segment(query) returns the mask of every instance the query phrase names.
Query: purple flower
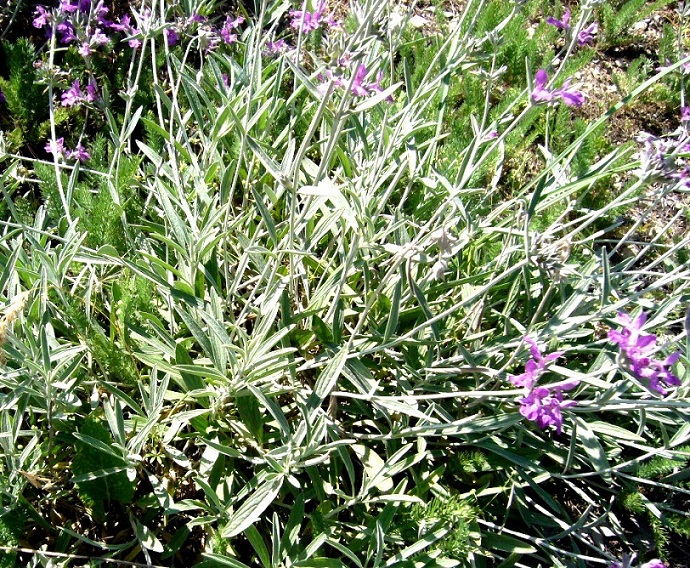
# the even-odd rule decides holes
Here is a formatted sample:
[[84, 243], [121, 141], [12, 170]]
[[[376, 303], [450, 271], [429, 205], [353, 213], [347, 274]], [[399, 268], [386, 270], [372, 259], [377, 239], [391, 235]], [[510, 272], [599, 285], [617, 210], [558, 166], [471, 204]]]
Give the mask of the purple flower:
[[[379, 70], [377, 73], [376, 81], [369, 84], [367, 87], [371, 94], [384, 92], [381, 84], [383, 77], [383, 71]], [[393, 96], [389, 95], [385, 100], [390, 103], [394, 102]]]
[[[135, 37], [129, 40], [128, 41], [128, 46], [134, 49], [141, 47], [142, 43], [141, 39]], [[140, 30], [136, 29], [132, 29], [132, 35], [140, 34]]]
[[647, 316], [645, 312], [640, 313], [633, 321], [627, 313], [620, 311], [617, 315], [617, 319], [624, 327], [623, 331], [613, 330], [609, 330], [608, 335], [609, 339], [620, 347], [633, 362], [638, 360], [654, 349], [654, 344], [657, 339], [655, 335], [642, 333], [642, 328], [646, 322]]
[[89, 82], [85, 88], [86, 93], [84, 97], [84, 101], [94, 103], [98, 98], [98, 88], [96, 80], [92, 77]]
[[231, 44], [237, 42], [237, 35], [231, 32], [244, 22], [244, 17], [239, 17], [233, 20], [228, 14], [225, 22], [222, 27], [220, 34], [223, 40], [227, 44]]
[[336, 88], [345, 88], [346, 84], [342, 77], [334, 75], [330, 69], [326, 69], [325, 74], [321, 74], [317, 77], [323, 82], [316, 88], [324, 95], [328, 90], [330, 82], [334, 83]]
[[648, 316], [643, 312], [633, 320], [624, 312], [618, 312], [617, 321], [624, 326], [622, 331], [612, 329], [607, 333], [611, 342], [619, 346], [622, 356], [623, 364], [637, 377], [645, 382], [649, 390], [663, 396], [668, 394], [662, 383], [668, 386], [678, 386], [682, 383], [679, 378], [673, 374], [670, 368], [680, 358], [680, 352], [675, 352], [662, 361], [652, 359], [656, 349], [657, 335], [641, 333]]
[[543, 369], [535, 360], [529, 359], [525, 366], [525, 373], [515, 376], [509, 376], [509, 380], [514, 386], [522, 388], [532, 389]]
[[316, 10], [312, 12], [305, 10], [290, 10], [289, 14], [292, 19], [290, 24], [292, 28], [300, 30], [306, 35], [319, 28], [325, 9], [325, 0], [320, 0], [317, 5]]
[[191, 17], [190, 15], [189, 22], [190, 24], [195, 23], [202, 23], [207, 21], [208, 19], [207, 17], [199, 14], [195, 11], [193, 11]]
[[332, 15], [328, 15], [326, 20], [326, 24], [328, 28], [335, 29], [340, 29], [342, 26], [342, 20], [338, 20], [333, 17]]
[[68, 44], [73, 41], [77, 39], [73, 25], [68, 21], [64, 21], [56, 26], [57, 31], [61, 33], [62, 35], [60, 42], [64, 44]]
[[[118, 23], [111, 23], [110, 28], [114, 30], [130, 36], [135, 36], [141, 33], [140, 29], [133, 26], [131, 22], [131, 18], [129, 14], [125, 14], [120, 18]], [[128, 45], [135, 49], [142, 45], [142, 41], [138, 38], [133, 38], [128, 40]], [[150, 17], [150, 11], [146, 10], [141, 14], [141, 20], [146, 23]]]
[[[536, 422], [540, 428], [545, 429], [550, 426], [555, 426], [557, 434], [561, 434], [563, 419], [561, 409], [573, 406], [577, 403], [574, 401], [564, 401], [562, 393], [563, 388], [556, 388], [536, 387], [525, 397], [519, 400], [521, 405], [520, 412], [526, 419]], [[576, 386], [568, 384], [570, 388]]]
[[79, 162], [83, 163], [90, 159], [90, 155], [82, 145], [78, 144], [74, 150], [67, 152], [67, 157], [70, 159], [75, 159], [79, 160]]
[[553, 93], [545, 87], [548, 81], [548, 75], [544, 69], [539, 69], [536, 74], [534, 88], [532, 92], [532, 99], [536, 102], [550, 102], [553, 98]]
[[376, 81], [368, 85], [368, 88], [371, 93], [379, 93], [384, 91], [381, 85], [381, 82], [383, 78], [383, 71], [379, 70], [377, 73]]
[[77, 105], [85, 100], [84, 93], [81, 91], [79, 79], [75, 80], [70, 89], [64, 92], [61, 97], [61, 105], [67, 107], [71, 107]]
[[1, 88], [0, 91], [0, 102], [6, 102], [6, 98]]
[[368, 72], [366, 68], [363, 64], [360, 64], [355, 74], [353, 82], [351, 88], [352, 93], [356, 96], [365, 96], [369, 94], [369, 90], [363, 83], [364, 80]]
[[654, 559], [650, 561], [641, 565], [640, 568], [666, 568], [666, 567], [662, 561], [658, 559]]
[[58, 9], [61, 12], [65, 14], [70, 14], [75, 12], [79, 10], [79, 6], [72, 4], [71, 0], [60, 0], [60, 3]]
[[284, 39], [279, 39], [275, 41], [269, 41], [267, 42], [264, 50], [264, 54], [268, 56], [278, 55], [290, 49], [290, 47]]
[[45, 147], [45, 152], [51, 153], [55, 156], [64, 155], [65, 151], [64, 144], [64, 137], [61, 137], [53, 141], [52, 139]]
[[91, 44], [95, 45], [99, 45], [99, 46], [107, 44], [110, 40], [108, 36], [104, 34], [100, 28], [95, 28], [95, 29], [90, 39]]
[[129, 33], [132, 28], [131, 25], [131, 18], [129, 14], [125, 14], [120, 18], [118, 23], [114, 22], [110, 24], [111, 29], [123, 33]]
[[532, 389], [540, 375], [544, 373], [548, 364], [561, 356], [564, 352], [555, 352], [544, 357], [541, 352], [536, 341], [527, 336], [522, 339], [530, 345], [530, 352], [533, 358], [528, 360], [525, 367], [525, 373], [517, 376], [509, 376], [510, 383], [518, 387], [524, 387], [528, 389]]
[[568, 106], [574, 106], [579, 107], [583, 104], [585, 99], [584, 94], [570, 87], [570, 79], [567, 80], [560, 89], [550, 90], [545, 87], [548, 81], [548, 75], [544, 69], [539, 69], [536, 74], [534, 88], [531, 95], [534, 102], [552, 102], [555, 98], [559, 98]]
[[96, 17], [96, 21], [101, 25], [107, 28], [113, 23], [105, 17], [109, 11], [109, 8], [105, 6], [103, 0], [99, 0], [96, 5], [93, 9], [93, 13], [94, 13]]
[[581, 107], [583, 105], [585, 98], [583, 93], [569, 87], [570, 83], [570, 79], [568, 79], [561, 88], [553, 92], [554, 96], [560, 97], [567, 106]]
[[559, 20], [553, 17], [548, 17], [546, 21], [549, 24], [566, 31], [570, 28], [569, 24], [570, 16], [570, 11], [568, 8], [562, 16], [562, 20]]
[[[621, 561], [614, 562], [607, 568], [633, 568], [633, 562], [635, 559], [636, 554], [624, 554]], [[662, 561], [658, 559], [654, 559], [650, 561], [639, 566], [639, 568], [667, 568]]]
[[685, 107], [681, 107], [681, 121], [685, 122], [690, 120], [690, 106], [683, 106]]
[[177, 32], [174, 28], [168, 28], [163, 31], [168, 46], [171, 47], [177, 44], [179, 40], [179, 36]]
[[594, 35], [598, 30], [598, 25], [595, 21], [587, 27], [581, 30], [578, 34], [577, 39], [577, 43], [581, 46], [585, 45], [593, 41]]
[[39, 5], [36, 9], [34, 13], [36, 16], [32, 23], [34, 27], [39, 29], [48, 25], [52, 18], [51, 14], [43, 6]]
[[549, 363], [562, 356], [563, 352], [556, 352], [543, 356], [536, 341], [529, 337], [523, 337], [524, 341], [530, 345], [530, 352], [532, 359], [528, 360], [523, 374], [509, 377], [510, 382], [517, 387], [524, 387], [529, 391], [526, 396], [518, 399], [521, 414], [528, 419], [537, 423], [540, 428], [544, 429], [550, 426], [555, 426], [558, 434], [561, 433], [563, 419], [561, 409], [575, 405], [576, 401], [564, 401], [562, 392], [573, 389], [578, 385], [579, 381], [575, 380], [544, 386], [536, 386], [537, 381], [546, 370]]

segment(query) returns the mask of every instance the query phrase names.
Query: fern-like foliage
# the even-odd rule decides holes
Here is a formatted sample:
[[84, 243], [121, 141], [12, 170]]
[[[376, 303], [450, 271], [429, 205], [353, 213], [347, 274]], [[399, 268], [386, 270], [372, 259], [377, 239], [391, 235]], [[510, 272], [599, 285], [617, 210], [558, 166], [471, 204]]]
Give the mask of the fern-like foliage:
[[[682, 499], [678, 494], [674, 494], [675, 498], [669, 498], [666, 492], [654, 485], [650, 489], [639, 484], [635, 489], [622, 493], [619, 497], [619, 502], [625, 510], [638, 515], [646, 516], [660, 557], [667, 554], [670, 543], [680, 539], [690, 540], [690, 519], [678, 511], [687, 511], [687, 499]], [[674, 458], [658, 457], [636, 467], [635, 477], [654, 482], [672, 485], [687, 490], [690, 485], [685, 479], [684, 473], [690, 460], [690, 446], [681, 446]], [[654, 511], [661, 511], [662, 515], [658, 516]]]
[[0, 79], [0, 87], [5, 95], [8, 114], [7, 120], [10, 132], [8, 139], [11, 150], [16, 150], [26, 143], [32, 144], [38, 141], [41, 123], [48, 119], [48, 111], [43, 86], [37, 82], [37, 72], [33, 65], [36, 58], [36, 52], [34, 47], [28, 39], [22, 38], [13, 43], [1, 42], [0, 49], [1, 56], [5, 59], [9, 72], [9, 79]]
[[601, 4], [597, 20], [601, 23], [602, 35], [606, 44], [613, 46], [627, 44], [631, 35], [631, 25], [645, 18], [655, 11], [663, 8], [671, 4], [671, 0], [659, 0], [652, 2], [645, 0], [620, 0]]
[[[83, 476], [89, 474], [93, 474], [91, 479], [81, 481], [76, 484], [79, 497], [89, 509], [96, 520], [101, 520], [105, 518], [106, 505], [115, 502], [126, 505], [132, 501], [136, 485], [128, 477], [125, 471], [103, 475], [106, 471], [126, 465], [125, 461], [90, 444], [80, 439], [76, 439], [74, 459], [72, 463], [72, 471], [75, 476]], [[109, 432], [98, 417], [92, 414], [85, 421], [79, 433], [112, 447], [113, 440]]]
[[[5, 514], [0, 516], [0, 546], [7, 547], [15, 547], [19, 545], [20, 537], [24, 528], [26, 516], [22, 513], [21, 509], [17, 508], [10, 511]], [[16, 552], [4, 552], [0, 551], [0, 568], [11, 568], [16, 566]]]

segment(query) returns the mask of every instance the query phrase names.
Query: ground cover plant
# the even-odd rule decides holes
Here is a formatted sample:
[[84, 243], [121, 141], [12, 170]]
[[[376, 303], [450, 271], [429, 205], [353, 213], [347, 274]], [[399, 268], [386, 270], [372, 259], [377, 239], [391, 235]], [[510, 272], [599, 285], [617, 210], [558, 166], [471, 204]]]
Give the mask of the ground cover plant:
[[[566, 2], [479, 0], [422, 6], [363, 0], [346, 3], [257, 1], [234, 3], [199, 0], [61, 0], [42, 4], [13, 1], [3, 8], [0, 79], [0, 296], [0, 563], [4, 566], [401, 566], [599, 566], [684, 567], [690, 547], [689, 482], [690, 239], [688, 137], [686, 7], [674, 2]], [[602, 85], [581, 81], [625, 48], [636, 56]], [[663, 13], [656, 40], [641, 44], [634, 27]], [[668, 122], [628, 122], [663, 107]]]

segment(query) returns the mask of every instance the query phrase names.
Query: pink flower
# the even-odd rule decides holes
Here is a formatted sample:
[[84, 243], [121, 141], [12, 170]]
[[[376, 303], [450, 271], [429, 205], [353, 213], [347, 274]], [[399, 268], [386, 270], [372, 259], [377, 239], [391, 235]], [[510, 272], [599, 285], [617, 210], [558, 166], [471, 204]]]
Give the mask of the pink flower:
[[549, 24], [566, 31], [570, 28], [569, 23], [570, 15], [570, 11], [568, 8], [562, 16], [562, 20], [559, 20], [553, 17], [548, 17], [546, 21]]
[[51, 153], [55, 156], [64, 155], [65, 151], [64, 142], [64, 137], [61, 137], [53, 141], [52, 139], [45, 147], [45, 152]]

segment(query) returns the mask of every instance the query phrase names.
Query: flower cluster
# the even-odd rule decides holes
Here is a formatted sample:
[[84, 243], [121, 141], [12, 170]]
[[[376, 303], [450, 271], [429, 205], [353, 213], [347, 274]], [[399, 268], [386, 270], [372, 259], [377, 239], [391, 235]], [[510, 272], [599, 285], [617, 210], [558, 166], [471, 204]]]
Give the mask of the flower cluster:
[[556, 352], [543, 356], [536, 342], [531, 337], [523, 337], [524, 341], [530, 345], [530, 352], [533, 358], [528, 360], [525, 366], [525, 372], [517, 376], [509, 375], [509, 380], [514, 386], [528, 389], [528, 395], [517, 400], [520, 404], [520, 413], [527, 419], [535, 422], [540, 428], [544, 429], [550, 426], [555, 426], [557, 433], [561, 433], [563, 418], [561, 409], [574, 406], [577, 402], [564, 400], [563, 391], [573, 390], [580, 382], [575, 380], [562, 382], [546, 386], [537, 386], [538, 380], [546, 370], [549, 363], [562, 356], [563, 352]]
[[230, 45], [237, 41], [237, 35], [233, 31], [237, 29], [244, 21], [244, 17], [238, 17], [233, 19], [232, 17], [228, 15], [220, 31], [220, 35], [224, 43]]
[[548, 81], [548, 75], [544, 69], [540, 69], [536, 74], [534, 88], [532, 92], [532, 99], [535, 103], [544, 102], [553, 102], [559, 98], [568, 106], [582, 107], [584, 101], [584, 95], [579, 91], [570, 87], [570, 79], [567, 80], [560, 89], [549, 89], [545, 87]]
[[[576, 39], [579, 46], [583, 46], [593, 41], [594, 35], [598, 30], [598, 26], [596, 22], [594, 22], [579, 32]], [[571, 29], [569, 23], [571, 14], [570, 10], [566, 10], [560, 20], [554, 17], [548, 17], [546, 21], [547, 23], [567, 32]]]
[[95, 79], [91, 78], [84, 91], [81, 90], [80, 82], [78, 79], [74, 81], [70, 89], [64, 92], [61, 97], [61, 105], [67, 107], [73, 107], [85, 102], [92, 103], [98, 100], [98, 88]]
[[[49, 38], [55, 29], [60, 35], [59, 42], [67, 45], [76, 43], [80, 54], [85, 58], [91, 56], [94, 50], [111, 42], [112, 38], [107, 35], [108, 31], [123, 34], [130, 47], [136, 49], [142, 45], [141, 35], [151, 26], [151, 9], [145, 8], [140, 12], [134, 11], [134, 19], [127, 13], [113, 22], [106, 17], [110, 9], [105, 6], [103, 0], [61, 0], [57, 9], [49, 10], [39, 5], [34, 12], [33, 26], [37, 28], [45, 28]], [[207, 18], [194, 12], [189, 18], [176, 20], [163, 29], [163, 35], [168, 45], [173, 46], [178, 43], [181, 33], [190, 34], [197, 30], [200, 43], [205, 51], [210, 51], [222, 43], [232, 44], [237, 41], [236, 29], [245, 20], [241, 17], [235, 18], [228, 16], [220, 29], [208, 24]]]
[[331, 15], [325, 13], [326, 9], [326, 5], [325, 0], [320, 0], [313, 11], [303, 10], [290, 10], [289, 14], [292, 19], [290, 24], [292, 28], [299, 30], [304, 34], [309, 34], [325, 24], [329, 28], [337, 28], [341, 26], [341, 22], [337, 20]]
[[[641, 178], [646, 178], [674, 185], [678, 183], [686, 189], [690, 189], [690, 138], [685, 123], [678, 130], [667, 136], [660, 137], [644, 132], [640, 133], [636, 139], [642, 146], [639, 153], [640, 167], [638, 174]], [[684, 106], [681, 110], [681, 119], [684, 123], [690, 120], [690, 109]]]
[[72, 151], [65, 147], [64, 142], [64, 137], [60, 137], [54, 141], [50, 141], [45, 147], [45, 151], [54, 155], [55, 156], [62, 156], [68, 159], [75, 159], [82, 163], [86, 162], [91, 157], [87, 150], [79, 143]]
[[52, 36], [54, 28], [60, 35], [60, 43], [65, 44], [77, 43], [78, 51], [84, 58], [88, 58], [94, 50], [109, 43], [110, 39], [105, 31], [115, 25], [106, 17], [110, 9], [104, 5], [103, 0], [99, 0], [94, 4], [89, 0], [61, 0], [57, 8], [49, 11], [43, 6], [38, 6], [34, 13], [33, 26], [39, 29], [46, 28], [47, 37]]
[[[371, 82], [365, 81], [369, 72], [364, 64], [360, 64], [357, 69], [351, 83], [350, 89], [353, 94], [358, 97], [362, 97], [377, 93], [384, 92], [381, 83], [383, 76], [383, 72], [379, 70], [375, 81]], [[338, 88], [346, 89], [351, 82], [344, 76], [335, 74], [330, 70], [326, 70], [324, 75], [319, 75], [319, 79], [323, 82], [317, 88], [322, 93], [326, 93], [331, 82]], [[387, 98], [388, 102], [393, 102], [392, 95]]]
[[671, 372], [670, 367], [680, 358], [680, 352], [675, 352], [662, 361], [652, 358], [656, 348], [657, 335], [641, 333], [647, 318], [646, 314], [643, 312], [633, 320], [626, 312], [618, 312], [617, 321], [624, 326], [622, 331], [612, 329], [608, 333], [609, 339], [620, 348], [624, 366], [632, 371], [634, 375], [645, 382], [651, 391], [663, 396], [667, 394], [662, 382], [669, 386], [680, 386], [680, 379]]

